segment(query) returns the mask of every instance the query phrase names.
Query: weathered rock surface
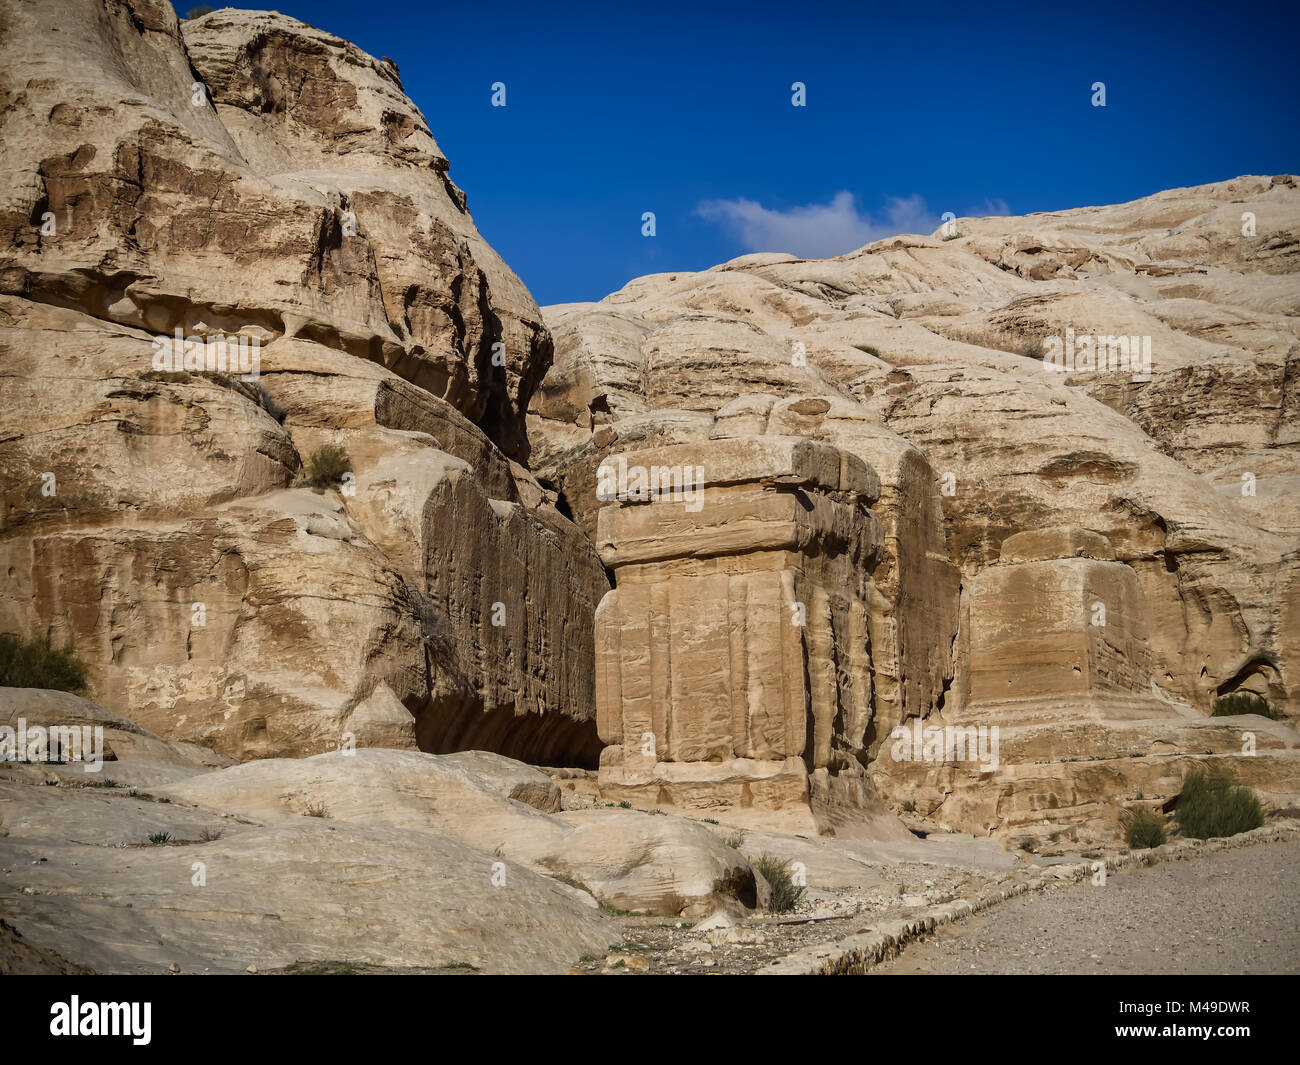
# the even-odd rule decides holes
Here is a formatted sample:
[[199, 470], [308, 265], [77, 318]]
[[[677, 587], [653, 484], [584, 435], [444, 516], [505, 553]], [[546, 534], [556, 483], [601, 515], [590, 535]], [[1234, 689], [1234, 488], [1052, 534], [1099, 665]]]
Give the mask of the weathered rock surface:
[[562, 808], [562, 795], [560, 787], [547, 774], [517, 761], [487, 751], [470, 750], [445, 756], [442, 761], [462, 768], [471, 774], [479, 785], [487, 787], [501, 795], [547, 813], [558, 813]]
[[[50, 730], [68, 727], [83, 730], [83, 752], [67, 765], [42, 769], [93, 771], [108, 777], [122, 777], [121, 770], [145, 762], [156, 775], [162, 767], [174, 767], [183, 776], [234, 765], [234, 759], [191, 743], [166, 740], [138, 726], [135, 722], [71, 693], [41, 689], [0, 688], [0, 725], [14, 730], [14, 749], [10, 754], [22, 756], [22, 746], [17, 740], [20, 723], [25, 731], [35, 726], [45, 730], [42, 742], [47, 743]], [[87, 728], [100, 731], [102, 768], [95, 769], [91, 763], [90, 749], [99, 745], [92, 733], [88, 739], [84, 732]], [[2, 767], [11, 772], [20, 768], [16, 763]]]
[[1005, 540], [1000, 563], [980, 572], [964, 591], [963, 616], [953, 697], [943, 711], [892, 734], [872, 767], [878, 789], [908, 804], [928, 825], [974, 827], [1078, 848], [1122, 835], [1122, 811], [1129, 806], [1160, 805], [1176, 797], [1189, 770], [1226, 769], [1238, 781], [1256, 789], [1273, 809], [1292, 808], [1300, 794], [1300, 732], [1258, 715], [1203, 718], [1191, 708], [1162, 696], [1153, 678], [1143, 593], [1133, 569], [1115, 560], [1107, 538], [1072, 526], [1028, 531]]
[[[396, 967], [444, 968], [467, 965], [497, 972], [561, 972], [583, 955], [605, 950], [619, 936], [603, 917], [555, 881], [436, 833], [307, 818], [263, 827], [207, 817], [225, 833], [221, 839], [151, 847], [130, 815], [138, 800], [82, 793], [42, 821], [33, 839], [19, 822], [0, 843], [0, 884], [7, 918], [29, 941], [101, 972], [161, 972], [174, 963], [184, 972], [242, 972], [252, 963], [259, 971], [301, 962], [343, 960]], [[125, 848], [88, 842], [82, 819], [88, 806], [103, 807], [100, 830], [131, 838]], [[186, 816], [170, 807], [151, 804], [152, 822], [173, 830]], [[0, 783], [4, 807], [29, 798]], [[200, 862], [206, 883], [195, 884]]]
[[[87, 775], [78, 763], [0, 761], [0, 913], [16, 936], [0, 943], [2, 962], [24, 971], [60, 960], [102, 971], [154, 971], [173, 963], [188, 971], [230, 971], [334, 960], [404, 968], [467, 966], [499, 972], [559, 972], [582, 956], [604, 951], [620, 935], [598, 912], [597, 901], [616, 909], [671, 916], [751, 911], [757, 902], [757, 880], [747, 860], [709, 827], [679, 818], [617, 809], [558, 815], [558, 789], [543, 773], [486, 751], [440, 756], [414, 751], [366, 748], [299, 759], [265, 759], [214, 770], [226, 758], [190, 744], [171, 744], [84, 700], [54, 692], [2, 689], [6, 702], [37, 720], [100, 724], [122, 750], [99, 774]], [[156, 769], [167, 756], [186, 761], [189, 774], [151, 779], [147, 792], [130, 785], [132, 768]], [[549, 813], [510, 797], [515, 794], [555, 809]]]
[[[715, 821], [903, 841], [902, 815], [927, 829], [1064, 838], [1071, 846], [1114, 838], [1124, 804], [1163, 801], [1199, 763], [1224, 763], [1276, 806], [1294, 802], [1300, 698], [1300, 330], [1300, 191], [1294, 177], [1243, 177], [1118, 205], [1008, 219], [958, 219], [954, 232], [891, 238], [824, 263], [764, 252], [700, 272], [641, 277], [600, 302], [541, 310], [477, 232], [445, 158], [391, 63], [280, 14], [222, 10], [182, 24], [164, 0], [0, 0], [5, 185], [0, 210], [0, 631], [72, 640], [90, 667], [91, 689], [122, 778], [285, 831], [318, 808], [346, 826], [426, 833], [548, 873], [566, 900], [674, 914], [751, 901], [759, 886], [743, 857], [683, 820], [617, 810], [590, 824], [562, 806], [557, 786], [513, 760], [595, 770], [599, 800], [717, 815]], [[895, 729], [997, 727], [1002, 761], [995, 768], [894, 757]], [[608, 496], [601, 484], [608, 467], [669, 471], [668, 494]], [[1286, 720], [1208, 718], [1215, 696], [1243, 690], [1266, 696]], [[44, 718], [101, 724], [94, 709], [30, 694], [13, 696]], [[328, 446], [345, 449], [350, 469], [310, 484], [311, 459]], [[15, 788], [73, 768], [6, 769]]]
[[540, 858], [540, 866], [575, 882], [615, 909], [699, 917], [727, 908], [736, 913], [756, 906], [758, 901], [756, 878], [746, 858], [704, 826], [680, 818], [622, 811], [602, 811], [596, 814], [573, 814], [565, 819], [578, 827], [561, 847]]
[[721, 904], [754, 907], [754, 874], [744, 859], [702, 827], [681, 820], [619, 810], [601, 811], [598, 828], [546, 813], [502, 794], [502, 780], [509, 776], [518, 780], [531, 772], [527, 767], [496, 756], [448, 756], [373, 748], [325, 754], [303, 759], [264, 759], [201, 776], [158, 791], [175, 801], [269, 823], [308, 817], [434, 832], [544, 873], [555, 874], [615, 908], [670, 915], [706, 913]]
[[[869, 508], [881, 491], [874, 470], [847, 452], [795, 436], [753, 436], [621, 453], [606, 459], [600, 472], [616, 500], [599, 513], [598, 546], [617, 583], [597, 613], [597, 709], [601, 737], [607, 745], [601, 757], [601, 792], [617, 798], [632, 790], [650, 805], [704, 809], [724, 819], [790, 817], [811, 808], [829, 828], [830, 805], [873, 805], [859, 762], [870, 718], [871, 664], [868, 649], [871, 573], [880, 545], [879, 526]], [[637, 494], [636, 478], [661, 486], [665, 470], [676, 490]]]
[[[225, 10], [180, 24], [168, 3], [5, 0], [1, 95], [6, 186], [0, 197], [0, 573], [0, 630], [72, 640], [90, 667], [93, 696], [161, 735], [203, 743], [239, 758], [303, 755], [355, 744], [446, 751], [478, 746], [538, 762], [595, 766], [598, 756], [592, 688], [593, 609], [609, 585], [591, 544], [552, 507], [528, 472], [523, 410], [551, 360], [551, 339], [528, 292], [479, 236], [438, 146], [391, 64], [281, 14]], [[303, 483], [312, 454], [326, 444], [344, 447], [352, 477], [313, 493]], [[159, 365], [160, 338], [208, 339], [212, 365]], [[211, 343], [228, 335], [259, 344], [255, 376], [218, 363]]]
[[[969, 791], [990, 801], [943, 820], [950, 829], [1009, 832], [1029, 819], [1112, 838], [1120, 803], [1176, 790], [1187, 761], [1165, 764], [1160, 788], [1145, 790], [1132, 774], [1083, 776], [1061, 767], [1090, 741], [1103, 759], [1129, 758], [1161, 735], [1171, 751], [1229, 754], [1242, 746], [1205, 718], [1216, 695], [1257, 691], [1294, 723], [1300, 718], [1299, 517], [1291, 501], [1300, 426], [1291, 385], [1300, 354], [1296, 317], [1300, 188], [1286, 176], [1241, 178], [1119, 205], [1009, 219], [958, 220], [955, 235], [893, 237], [836, 259], [812, 263], [782, 254], [752, 254], [703, 272], [641, 277], [598, 303], [547, 308], [557, 362], [532, 399], [529, 424], [539, 479], [612, 561], [597, 484], [601, 464], [628, 453], [663, 448], [704, 464], [717, 441], [802, 436], [858, 456], [879, 475], [881, 494], [872, 507], [882, 533], [871, 576], [868, 636], [852, 648], [871, 663], [862, 757], [876, 768], [894, 726], [955, 721], [984, 699], [987, 722], [1029, 728], [988, 686], [1012, 682], [1044, 722], [1032, 743], [1010, 736], [1011, 753], [1035, 764], [1003, 766], [1000, 779], [1022, 778], [1023, 809], [976, 773]], [[1274, 753], [1235, 769], [1278, 803], [1294, 792], [1292, 732], [1284, 726], [1262, 725]], [[893, 771], [871, 774], [896, 807], [956, 810], [953, 781], [932, 780], [928, 800], [910, 787], [889, 795]], [[691, 600], [692, 614], [735, 634], [727, 596]], [[673, 536], [711, 538], [708, 507]], [[649, 659], [672, 654], [670, 615], [651, 613], [664, 630]], [[1109, 704], [1114, 737], [1092, 721], [1098, 699]], [[1088, 610], [1102, 602], [1110, 627], [1090, 632]], [[612, 606], [597, 617], [631, 633], [635, 626]], [[1258, 236], [1243, 236], [1243, 211], [1255, 215]], [[717, 755], [718, 795], [732, 786]], [[840, 694], [840, 711], [852, 720], [854, 702]], [[648, 707], [668, 706], [667, 694], [650, 694]], [[1085, 818], [1064, 809], [1098, 806]]]
[[[530, 768], [481, 751], [454, 756], [372, 749], [293, 760], [266, 760], [193, 778], [183, 787], [141, 791], [87, 779], [77, 766], [0, 764], [0, 972], [260, 972], [303, 964], [337, 972], [365, 966], [426, 971], [552, 972], [601, 966], [640, 970], [657, 944], [673, 948], [654, 968], [673, 972], [682, 947], [701, 969], [721, 963], [745, 972], [810, 940], [836, 939], [878, 916], [969, 891], [972, 884], [1008, 874], [1025, 860], [970, 837], [862, 841], [731, 829], [707, 822], [601, 806], [554, 817], [502, 797], [503, 787], [531, 778]], [[785, 859], [808, 890], [794, 922], [769, 920], [747, 908], [767, 890], [746, 862], [763, 854]], [[698, 926], [626, 914], [624, 910], [699, 918]], [[543, 843], [540, 860], [522, 861], [514, 847]], [[128, 756], [109, 763], [113, 773], [151, 764]], [[86, 703], [77, 719], [120, 720]], [[322, 817], [302, 816], [306, 802], [318, 803]], [[624, 930], [638, 941], [618, 948]], [[244, 812], [219, 807], [228, 799]], [[607, 903], [598, 913], [592, 893]]]

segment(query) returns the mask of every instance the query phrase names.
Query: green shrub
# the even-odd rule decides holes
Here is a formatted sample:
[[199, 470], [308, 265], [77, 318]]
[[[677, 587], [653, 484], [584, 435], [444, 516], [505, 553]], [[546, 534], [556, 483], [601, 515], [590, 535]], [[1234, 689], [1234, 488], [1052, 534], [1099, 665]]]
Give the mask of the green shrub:
[[789, 862], [765, 853], [757, 859], [756, 867], [771, 887], [771, 895], [768, 905], [769, 911], [773, 913], [784, 913], [792, 911], [803, 897], [806, 889], [802, 886], [795, 885], [791, 874]]
[[331, 486], [339, 482], [345, 473], [351, 472], [350, 459], [345, 449], [338, 445], [328, 444], [316, 450], [310, 457], [308, 483], [314, 487], [323, 488]]
[[1126, 830], [1129, 849], [1147, 849], [1159, 846], [1166, 842], [1167, 836], [1164, 818], [1160, 814], [1142, 807], [1125, 811], [1121, 819]]
[[1256, 796], [1250, 789], [1235, 785], [1232, 780], [1223, 774], [1194, 769], [1185, 779], [1175, 809], [1175, 815], [1182, 833], [1187, 836], [1199, 839], [1226, 837], [1260, 827], [1264, 822], [1263, 810]]
[[149, 845], [164, 845], [172, 841], [174, 838], [171, 833], [165, 831], [161, 831], [150, 834], [148, 838]]
[[8, 687], [53, 689], [77, 693], [86, 690], [88, 666], [75, 656], [71, 641], [62, 649], [53, 647], [48, 636], [27, 640], [10, 633], [0, 634], [0, 686]]
[[1255, 714], [1278, 721], [1282, 715], [1262, 697], [1253, 692], [1241, 691], [1217, 697], [1214, 701], [1210, 715], [1216, 717], [1244, 714]]

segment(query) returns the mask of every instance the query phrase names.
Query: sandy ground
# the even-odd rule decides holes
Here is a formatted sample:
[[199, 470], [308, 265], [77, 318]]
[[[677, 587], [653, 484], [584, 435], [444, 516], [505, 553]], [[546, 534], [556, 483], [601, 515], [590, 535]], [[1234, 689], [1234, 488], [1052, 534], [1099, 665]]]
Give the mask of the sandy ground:
[[1142, 866], [1108, 876], [1104, 887], [1085, 885], [1017, 897], [908, 946], [900, 956], [874, 969], [872, 974], [1263, 974], [1300, 973], [1300, 841], [1248, 847], [1193, 860]]

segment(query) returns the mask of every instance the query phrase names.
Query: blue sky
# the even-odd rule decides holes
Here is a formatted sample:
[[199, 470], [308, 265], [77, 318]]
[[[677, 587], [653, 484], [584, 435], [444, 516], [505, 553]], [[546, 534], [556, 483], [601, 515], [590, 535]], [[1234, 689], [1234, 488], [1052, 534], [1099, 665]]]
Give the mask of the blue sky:
[[[397, 61], [406, 91], [425, 114], [482, 233], [543, 304], [598, 299], [646, 272], [702, 269], [753, 250], [835, 255], [892, 232], [932, 231], [943, 214], [1017, 214], [1133, 199], [1169, 187], [1300, 170], [1295, 3], [958, 3], [900, 0], [887, 4], [796, 0], [735, 3], [530, 3], [496, 0], [448, 4], [394, 0], [277, 0], [279, 10]], [[791, 85], [805, 82], [807, 107], [791, 106]], [[491, 107], [491, 85], [505, 82], [506, 107]], [[642, 237], [642, 213], [655, 212], [657, 235]], [[1106, 107], [1092, 107], [1092, 84], [1106, 83]]]

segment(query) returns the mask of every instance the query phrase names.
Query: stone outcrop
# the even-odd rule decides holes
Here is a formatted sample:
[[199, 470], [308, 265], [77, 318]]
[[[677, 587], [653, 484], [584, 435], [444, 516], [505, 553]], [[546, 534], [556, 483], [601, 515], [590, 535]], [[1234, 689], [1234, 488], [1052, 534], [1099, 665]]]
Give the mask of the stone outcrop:
[[[152, 737], [120, 715], [64, 693], [11, 688], [0, 694], [0, 719], [101, 724], [113, 752], [98, 774], [77, 763], [0, 761], [0, 972], [248, 973], [357, 970], [531, 972], [643, 969], [649, 949], [661, 970], [753, 969], [808, 942], [807, 932], [830, 942], [873, 922], [1010, 874], [1023, 860], [972, 837], [859, 840], [737, 829], [709, 819], [625, 810], [610, 802], [554, 810], [554, 785], [545, 773], [480, 750], [447, 756], [368, 748], [295, 759], [263, 759], [230, 768], [217, 753]], [[770, 921], [759, 914], [771, 889], [750, 865], [772, 857], [788, 862], [808, 889], [793, 920]], [[582, 771], [554, 770], [566, 780]]]
[[615, 498], [599, 514], [597, 543], [617, 582], [597, 612], [597, 710], [601, 739], [607, 744], [601, 756], [601, 791], [617, 797], [631, 790], [653, 805], [704, 809], [726, 819], [792, 816], [829, 803], [851, 800], [866, 789], [856, 755], [863, 751], [871, 704], [870, 573], [880, 546], [880, 528], [869, 508], [881, 491], [874, 470], [847, 452], [798, 437], [760, 436], [629, 452], [606, 458], [600, 472]]
[[[80, 761], [14, 760], [12, 749], [0, 756], [0, 906], [7, 936], [0, 936], [0, 971], [33, 972], [62, 958], [79, 970], [106, 973], [236, 973], [317, 964], [428, 970], [473, 969], [507, 973], [563, 973], [583, 956], [603, 952], [621, 936], [590, 895], [542, 870], [493, 852], [493, 832], [540, 846], [575, 835], [578, 829], [505, 793], [546, 801], [548, 780], [538, 771], [492, 754], [445, 758], [413, 751], [362, 749], [294, 760], [264, 759], [239, 767], [217, 752], [155, 736], [128, 719], [68, 693], [0, 688], [0, 725], [102, 727], [105, 760], [97, 773]], [[683, 905], [678, 896], [644, 891], [642, 906]]]
[[[480, 237], [423, 116], [403, 94], [396, 66], [283, 15], [225, 10], [182, 23], [162, 0], [5, 1], [2, 138], [9, 181], [0, 197], [0, 573], [0, 630], [72, 641], [90, 667], [92, 694], [160, 735], [204, 743], [239, 758], [302, 755], [355, 744], [446, 751], [476, 746], [539, 762], [594, 766], [599, 755], [592, 690], [593, 609], [609, 585], [592, 545], [550, 503], [528, 471], [524, 410], [551, 361], [552, 340], [529, 293]], [[330, 444], [348, 452], [351, 476], [312, 490], [305, 482], [313, 453]], [[175, 362], [162, 344], [178, 332], [188, 339]]]
[[[557, 360], [531, 401], [529, 425], [538, 479], [608, 556], [597, 470], [613, 456], [665, 447], [703, 464], [717, 442], [800, 436], [857, 456], [878, 474], [882, 489], [872, 508], [881, 533], [866, 596], [871, 687], [857, 758], [894, 809], [916, 823], [916, 809], [944, 812], [917, 829], [1018, 833], [1032, 822], [1039, 834], [1113, 840], [1122, 803], [1174, 795], [1195, 751], [1227, 756], [1241, 747], [1240, 732], [1206, 716], [1219, 695], [1246, 690], [1263, 696], [1293, 725], [1300, 711], [1296, 522], [1289, 492], [1298, 473], [1293, 377], [1300, 350], [1294, 283], [1300, 196], [1294, 177], [1242, 178], [1120, 205], [1013, 219], [958, 220], [955, 232], [895, 237], [821, 263], [773, 253], [748, 255], [706, 271], [641, 277], [599, 302], [547, 308]], [[906, 772], [882, 765], [893, 729], [981, 716], [1010, 730], [1002, 758], [1034, 763], [998, 771], [1026, 783], [999, 807], [997, 783], [976, 773], [958, 802], [952, 771], [925, 800]], [[1232, 768], [1279, 806], [1294, 798], [1293, 730], [1256, 719], [1269, 754]], [[1091, 743], [1113, 771], [1126, 758], [1135, 772], [1080, 774], [1067, 768]], [[729, 599], [689, 607], [721, 627]], [[631, 627], [644, 646], [643, 626], [611, 608], [597, 623]], [[720, 796], [735, 787], [721, 752], [712, 764]], [[1085, 353], [1057, 372], [1051, 359], [1068, 345]], [[1152, 745], [1174, 757], [1137, 774]], [[1256, 215], [1260, 236], [1242, 237], [1242, 211]], [[1092, 603], [1105, 605], [1107, 627], [1091, 627]], [[1018, 736], [1032, 718], [1044, 730], [1030, 742]], [[670, 653], [666, 623], [650, 655]], [[701, 538], [711, 537], [707, 512], [696, 521]], [[1108, 715], [1116, 727], [1104, 734], [1091, 726]], [[617, 566], [615, 598], [626, 590]]]
[[[1296, 791], [1291, 761], [1300, 702], [1296, 273], [1300, 194], [1294, 177], [1244, 177], [1119, 205], [1011, 219], [963, 219], [934, 236], [897, 236], [822, 263], [762, 252], [705, 271], [638, 278], [600, 302], [541, 310], [478, 233], [444, 156], [392, 63], [280, 14], [222, 10], [182, 23], [164, 0], [2, 0], [5, 188], [0, 195], [0, 631], [72, 641], [90, 668], [91, 695], [163, 744], [198, 743], [231, 759], [285, 759], [371, 746], [442, 755], [470, 750], [597, 773], [599, 800], [717, 814], [712, 820], [884, 837], [902, 830], [894, 812], [953, 829], [1016, 835], [1042, 823], [1079, 843], [1114, 831], [1122, 803], [1171, 794], [1194, 753], [1231, 760], [1233, 726], [1207, 717], [1217, 696], [1246, 690], [1264, 696], [1286, 720], [1257, 726], [1260, 751], [1233, 769], [1280, 805]], [[1002, 767], [894, 765], [895, 731], [953, 724], [1005, 728]], [[494, 796], [555, 812], [555, 789], [496, 764]], [[667, 493], [605, 493], [609, 466], [671, 472]], [[179, 760], [139, 773], [179, 781], [196, 767]], [[737, 868], [714, 854], [701, 877], [731, 883]], [[312, 471], [329, 448], [345, 451], [347, 470]], [[597, 875], [602, 884], [634, 880], [635, 862]]]
[[953, 698], [943, 712], [896, 730], [872, 766], [878, 788], [918, 812], [916, 823], [939, 827], [959, 824], [987, 832], [1048, 841], [1062, 848], [1087, 846], [1122, 835], [1122, 811], [1130, 807], [1165, 803], [1177, 797], [1183, 777], [1193, 768], [1216, 767], [1260, 791], [1273, 807], [1287, 807], [1300, 791], [1300, 736], [1294, 729], [1258, 716], [1203, 718], [1187, 707], [1161, 696], [1152, 676], [1145, 599], [1133, 568], [1116, 561], [1107, 538], [1074, 526], [1027, 531], [1004, 540], [1001, 561], [977, 574], [963, 594], [963, 620]]
[[1141, 586], [1133, 569], [1115, 560], [1107, 538], [1078, 528], [1066, 527], [1021, 533], [1004, 540], [1001, 564], [986, 568], [971, 581], [965, 595], [957, 694], [950, 709], [964, 720], [1019, 721], [1026, 715], [1047, 717], [1053, 701], [1133, 706], [1155, 706], [1170, 712], [1153, 694], [1151, 656], [1147, 636], [1147, 610]]
[[[0, 687], [0, 729], [11, 729], [5, 761], [17, 764], [24, 755], [24, 739], [29, 753], [33, 742], [49, 746], [52, 731], [71, 728], [83, 731], [81, 749], [64, 760], [75, 769], [97, 774], [87, 780], [111, 779], [123, 786], [169, 783], [235, 764], [232, 758], [191, 743], [166, 740], [122, 716], [71, 693], [51, 690]], [[39, 770], [12, 763], [7, 769], [14, 774], [39, 775]], [[42, 730], [38, 740], [31, 728]]]

